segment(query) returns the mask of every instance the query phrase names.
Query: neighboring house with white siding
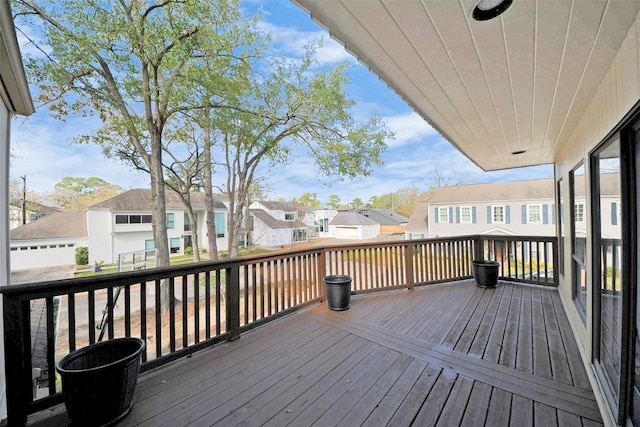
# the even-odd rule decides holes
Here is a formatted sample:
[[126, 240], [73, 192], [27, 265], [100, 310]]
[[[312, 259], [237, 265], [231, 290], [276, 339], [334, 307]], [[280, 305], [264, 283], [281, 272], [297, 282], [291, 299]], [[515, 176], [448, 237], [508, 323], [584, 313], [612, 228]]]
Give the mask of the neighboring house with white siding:
[[308, 241], [308, 234], [309, 227], [300, 218], [300, 213], [299, 208], [292, 204], [287, 202], [265, 201], [255, 201], [250, 206], [249, 212], [251, 219], [251, 224], [250, 237], [252, 244], [269, 247], [274, 247], [290, 245], [294, 243]]
[[[103, 261], [107, 263], [117, 262], [119, 254], [155, 248], [152, 230], [152, 195], [149, 189], [134, 189], [87, 208], [87, 222], [89, 241], [89, 262]], [[166, 191], [167, 230], [170, 253], [183, 253], [185, 248], [193, 246], [192, 238], [194, 226], [190, 224], [185, 205], [174, 191]], [[191, 193], [191, 203], [197, 220], [198, 241], [200, 249], [208, 250], [205, 197], [204, 193]], [[228, 210], [222, 199], [214, 195], [214, 213], [218, 248], [227, 248], [227, 224]]]
[[44, 205], [40, 203], [27, 201], [23, 208], [21, 200], [11, 202], [9, 210], [10, 220], [10, 229], [13, 229], [39, 219], [45, 216], [53, 214], [61, 211], [61, 209]]
[[380, 233], [380, 224], [355, 211], [339, 211], [329, 223], [329, 230], [331, 235], [337, 239], [353, 239], [362, 240], [376, 238]]
[[87, 246], [88, 242], [86, 217], [85, 213], [73, 211], [60, 211], [45, 216], [37, 220], [26, 224], [10, 231], [10, 248], [11, 266], [13, 271], [26, 269], [70, 265], [75, 265], [75, 251], [77, 247]]
[[429, 237], [428, 219], [429, 205], [429, 201], [419, 201], [410, 217], [405, 230], [405, 237], [407, 240], [418, 239], [423, 239]]
[[555, 215], [554, 182], [552, 178], [533, 180], [450, 186], [440, 188], [429, 201], [428, 220], [429, 237], [440, 237], [460, 235], [485, 234], [555, 236]]

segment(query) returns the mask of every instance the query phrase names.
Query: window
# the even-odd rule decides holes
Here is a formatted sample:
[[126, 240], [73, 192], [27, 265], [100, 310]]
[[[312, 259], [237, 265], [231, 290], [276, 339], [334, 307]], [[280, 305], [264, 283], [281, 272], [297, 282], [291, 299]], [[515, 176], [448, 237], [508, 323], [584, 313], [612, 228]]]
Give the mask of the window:
[[584, 221], [584, 203], [575, 203], [574, 210], [574, 221], [579, 223], [583, 223]]
[[214, 218], [216, 237], [221, 237], [219, 238], [225, 237], [226, 226], [225, 221], [225, 214], [221, 212], [214, 212]]
[[471, 223], [472, 221], [472, 211], [471, 207], [466, 206], [460, 208], [460, 222], [463, 223]]
[[587, 247], [586, 230], [584, 218], [584, 203], [586, 191], [585, 172], [584, 164], [581, 163], [569, 173], [570, 196], [570, 204], [573, 210], [571, 213], [572, 222], [570, 230], [571, 240], [572, 288], [572, 296], [578, 312], [581, 316], [584, 323], [586, 324], [587, 309], [587, 292], [586, 273], [587, 269], [586, 260]]
[[153, 239], [149, 239], [151, 240], [145, 240], [145, 250], [148, 250], [155, 249], [155, 244]]
[[[188, 215], [185, 211], [184, 216], [184, 231], [191, 231], [192, 229], [192, 225], [190, 224], [190, 220]], [[194, 218], [195, 222], [193, 225], [194, 228], [197, 227], [197, 214], [194, 213]]]
[[167, 229], [174, 229], [175, 225], [175, 214], [173, 213], [167, 213], [166, 218], [166, 225]]
[[448, 215], [449, 211], [448, 209], [443, 207], [444, 208], [439, 208], [438, 213], [438, 221], [442, 223], [448, 223], [449, 221], [449, 217]]
[[542, 218], [541, 211], [542, 213], [541, 205], [527, 205], [527, 223], [534, 223], [538, 224], [542, 223]]
[[295, 219], [295, 213], [290, 212], [286, 212], [288, 213], [285, 213], [285, 221], [294, 221]]
[[134, 214], [130, 215], [122, 214], [116, 214], [115, 217], [115, 224], [140, 224], [142, 223], [149, 224], [152, 222], [152, 215], [146, 214], [147, 215]]
[[503, 206], [492, 206], [492, 222], [495, 223], [504, 223], [505, 221], [505, 207]]
[[170, 249], [170, 253], [175, 254], [175, 253], [179, 253], [180, 249], [180, 238], [171, 238], [169, 243]]

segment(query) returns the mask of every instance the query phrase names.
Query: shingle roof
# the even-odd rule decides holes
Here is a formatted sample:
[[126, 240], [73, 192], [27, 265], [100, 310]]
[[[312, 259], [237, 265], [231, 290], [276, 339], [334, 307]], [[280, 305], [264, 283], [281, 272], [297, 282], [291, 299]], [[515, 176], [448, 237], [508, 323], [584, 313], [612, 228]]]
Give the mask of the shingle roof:
[[[113, 212], [134, 211], [151, 211], [152, 207], [152, 193], [150, 189], [133, 189], [105, 201], [92, 205], [89, 209], [108, 209]], [[184, 205], [179, 195], [173, 191], [167, 189], [166, 194], [166, 209], [184, 209]], [[205, 194], [201, 192], [191, 192], [191, 202], [194, 210], [206, 210], [205, 205]], [[220, 209], [227, 210], [221, 200], [222, 196], [217, 194], [214, 197], [214, 209]]]
[[340, 211], [331, 221], [329, 224], [332, 225], [375, 225], [379, 223], [370, 219], [359, 213], [354, 211]]
[[36, 239], [59, 238], [82, 237], [87, 237], [87, 233], [86, 214], [82, 212], [70, 211], [62, 211], [53, 213], [14, 229], [10, 231], [10, 240], [25, 240]]
[[529, 180], [505, 182], [449, 186], [439, 188], [438, 190], [428, 202], [432, 204], [441, 203], [458, 203], [486, 201], [526, 200], [543, 199], [553, 199], [555, 192], [553, 179], [540, 179], [536, 180]]
[[374, 208], [368, 208], [370, 209], [358, 210], [357, 212], [382, 225], [397, 225], [407, 223], [409, 219], [401, 215], [388, 209]]
[[273, 217], [267, 212], [261, 209], [250, 209], [250, 213], [267, 225], [270, 229], [286, 229], [307, 228], [306, 224], [298, 220], [294, 221], [285, 221], [279, 220]]
[[410, 218], [406, 227], [407, 230], [423, 230], [428, 228], [428, 213], [429, 201], [419, 201]]
[[296, 211], [300, 208], [294, 204], [289, 202], [267, 201], [258, 201], [262, 205], [267, 209], [272, 210], [278, 210], [287, 211], [291, 212]]

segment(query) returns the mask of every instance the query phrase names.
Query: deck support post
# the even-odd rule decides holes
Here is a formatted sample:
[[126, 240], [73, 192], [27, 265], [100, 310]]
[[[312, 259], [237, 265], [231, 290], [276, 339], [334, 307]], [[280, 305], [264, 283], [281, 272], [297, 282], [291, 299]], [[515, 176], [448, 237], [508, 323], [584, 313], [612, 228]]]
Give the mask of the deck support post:
[[33, 398], [31, 366], [31, 325], [29, 301], [25, 301], [15, 298], [8, 298], [5, 294], [3, 302], [4, 348], [12, 350], [5, 352], [6, 389], [11, 391], [6, 393], [7, 405], [7, 417], [8, 425], [25, 425], [27, 420], [28, 407]]
[[414, 271], [413, 264], [413, 247], [414, 247], [412, 243], [406, 243], [404, 246], [404, 254], [405, 252], [404, 261], [404, 270], [406, 273], [406, 280], [407, 288], [411, 290], [415, 289]]
[[226, 307], [226, 326], [229, 333], [229, 341], [233, 341], [239, 339], [240, 335], [240, 285], [239, 264], [235, 264], [226, 269], [226, 282], [227, 298], [225, 303]]

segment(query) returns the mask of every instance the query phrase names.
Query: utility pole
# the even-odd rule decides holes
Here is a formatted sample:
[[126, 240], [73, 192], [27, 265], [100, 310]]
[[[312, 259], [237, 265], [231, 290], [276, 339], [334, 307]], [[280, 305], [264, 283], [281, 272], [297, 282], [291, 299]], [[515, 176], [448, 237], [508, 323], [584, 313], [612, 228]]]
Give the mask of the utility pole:
[[26, 174], [20, 177], [23, 181], [23, 185], [22, 196], [21, 204], [22, 224], [25, 225], [26, 223]]

